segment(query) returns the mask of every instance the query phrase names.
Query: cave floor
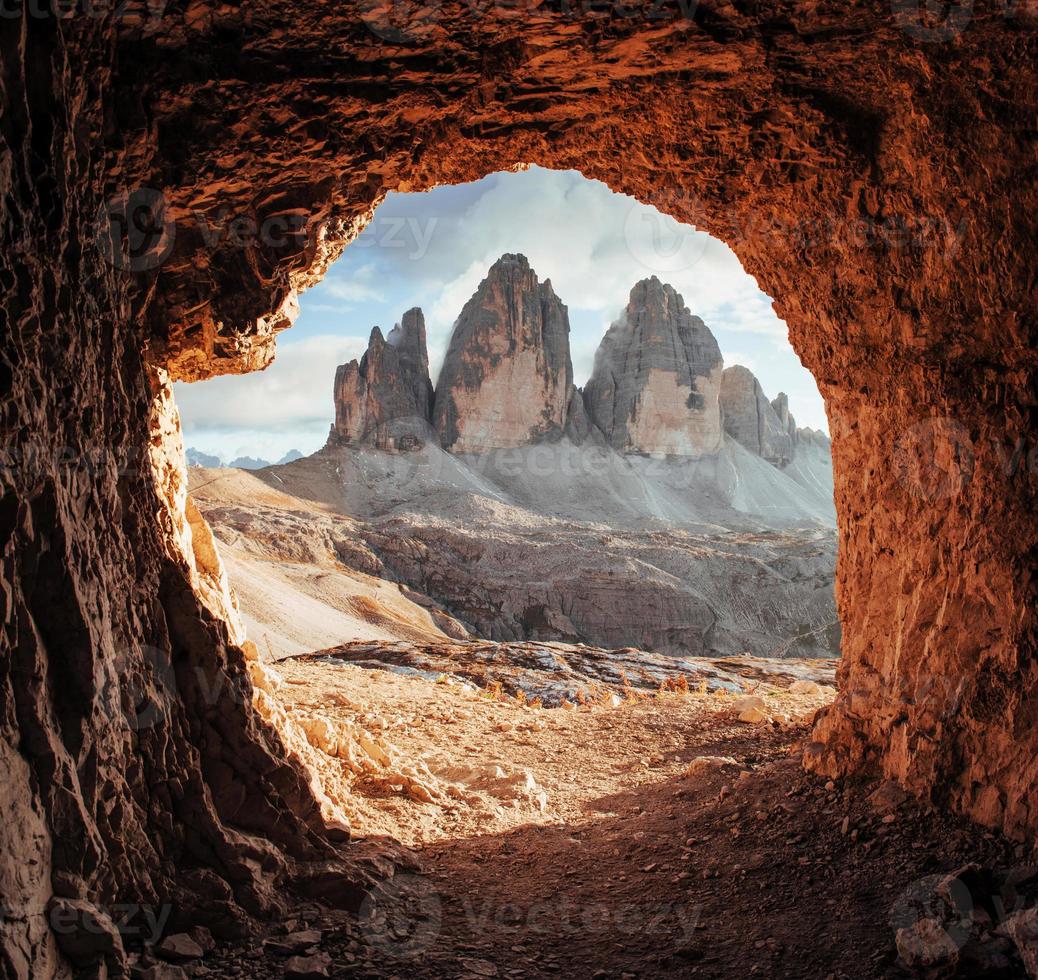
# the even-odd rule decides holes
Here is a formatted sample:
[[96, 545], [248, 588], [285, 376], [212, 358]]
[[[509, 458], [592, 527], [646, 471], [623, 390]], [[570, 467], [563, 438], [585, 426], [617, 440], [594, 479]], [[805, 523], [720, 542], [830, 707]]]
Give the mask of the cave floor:
[[[247, 948], [218, 948], [199, 966], [204, 976], [293, 977], [282, 936], [313, 927], [321, 936], [299, 953], [318, 976], [363, 977], [541, 977], [636, 978], [661, 976], [850, 978], [899, 976], [895, 928], [920, 918], [937, 876], [975, 861], [990, 869], [1022, 865], [1023, 848], [906, 800], [894, 787], [850, 780], [835, 784], [805, 773], [798, 764], [807, 724], [739, 723], [731, 694], [671, 693], [628, 702], [549, 711], [494, 701], [439, 682], [317, 662], [293, 661], [278, 665], [286, 680], [279, 695], [292, 712], [315, 710], [377, 731], [402, 756], [419, 754], [430, 763], [428, 772], [452, 775], [495, 767], [496, 782], [469, 781], [464, 797], [425, 803], [387, 786], [354, 782], [351, 818], [357, 836], [405, 844], [411, 863], [375, 892], [356, 920], [316, 906], [299, 906], [271, 935]], [[759, 688], [772, 714], [804, 712], [804, 699]], [[1022, 976], [1016, 959], [1007, 972], [984, 975]], [[521, 785], [509, 800], [499, 787]], [[959, 975], [982, 975], [961, 963]]]

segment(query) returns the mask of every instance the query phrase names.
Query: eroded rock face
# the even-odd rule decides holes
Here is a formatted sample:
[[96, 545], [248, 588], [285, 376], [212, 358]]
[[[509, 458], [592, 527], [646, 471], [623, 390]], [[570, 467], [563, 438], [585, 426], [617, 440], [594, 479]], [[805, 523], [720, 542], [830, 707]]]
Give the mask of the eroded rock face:
[[547, 281], [541, 283], [523, 255], [504, 255], [492, 267], [457, 319], [435, 391], [434, 423], [443, 447], [457, 453], [478, 453], [527, 445], [547, 437], [561, 437], [573, 385], [573, 373], [570, 357], [568, 312]]
[[771, 406], [789, 437], [795, 451], [798, 435], [798, 431], [795, 419], [789, 411], [788, 398], [785, 392], [781, 392], [771, 401]]
[[383, 449], [395, 448], [403, 441], [427, 438], [430, 430], [433, 391], [430, 379], [424, 318], [420, 308], [408, 310], [386, 339], [377, 325], [371, 332], [368, 349], [359, 361], [354, 360], [337, 368], [334, 387], [335, 420], [330, 438], [345, 444], [370, 444]]
[[623, 317], [608, 330], [596, 354], [594, 371], [583, 393], [590, 418], [604, 434], [608, 444], [619, 451], [694, 457], [720, 449], [722, 433], [718, 400], [723, 361], [716, 340], [701, 319], [692, 315], [675, 289], [653, 277], [635, 284]]
[[[1033, 464], [1038, 364], [1033, 268], [1038, 229], [1038, 184], [1032, 180], [1038, 55], [1032, 5], [976, 2], [934, 19], [915, 4], [700, 4], [695, 19], [562, 15], [525, 16], [452, 2], [430, 6], [319, 3], [305, 19], [282, 0], [239, 7], [201, 2], [128, 17], [47, 17], [28, 12], [4, 28], [0, 294], [6, 319], [0, 407], [5, 451], [0, 514], [6, 612], [0, 646], [0, 774], [4, 799], [16, 802], [1, 824], [0, 892], [16, 896], [29, 915], [0, 924], [1, 954], [16, 976], [47, 975], [59, 954], [41, 909], [68, 874], [94, 903], [180, 899], [187, 905], [262, 908], [286, 856], [299, 850], [316, 803], [240, 690], [248, 681], [225, 620], [201, 603], [175, 526], [187, 520], [146, 461], [154, 378], [191, 380], [264, 367], [305, 289], [360, 231], [384, 193], [470, 180], [525, 162], [578, 170], [725, 239], [775, 302], [796, 350], [818, 380], [830, 414], [841, 538], [838, 572], [844, 655], [838, 700], [818, 727], [809, 765], [826, 772], [882, 772], [919, 794], [1024, 838], [1038, 831], [1038, 697], [1037, 468]], [[110, 710], [139, 685], [157, 692], [148, 648], [176, 663], [177, 690], [163, 695], [160, 729], [136, 734]], [[108, 247], [131, 198], [155, 219], [151, 244]], [[257, 234], [218, 233], [231, 217]], [[202, 692], [231, 691], [215, 707]]]
[[[725, 432], [746, 448], [777, 466], [785, 466], [794, 456], [795, 425], [789, 413], [785, 394], [781, 394], [773, 403], [768, 401], [757, 379], [749, 369], [741, 365], [733, 365], [723, 371], [720, 388], [720, 404]], [[784, 418], [779, 415], [773, 404], [783, 409]]]

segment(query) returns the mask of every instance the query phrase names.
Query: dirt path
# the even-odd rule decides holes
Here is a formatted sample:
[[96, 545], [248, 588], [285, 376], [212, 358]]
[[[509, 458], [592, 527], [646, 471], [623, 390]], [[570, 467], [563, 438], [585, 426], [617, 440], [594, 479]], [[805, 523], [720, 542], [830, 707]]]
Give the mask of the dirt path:
[[[358, 925], [317, 909], [299, 908], [283, 932], [316, 925], [321, 935], [308, 948], [328, 977], [548, 977], [626, 978], [659, 976], [852, 978], [897, 976], [894, 927], [918, 920], [918, 890], [933, 886], [931, 876], [973, 861], [1004, 869], [1022, 858], [1002, 842], [921, 809], [890, 790], [867, 800], [875, 786], [827, 784], [802, 772], [795, 755], [807, 727], [739, 723], [731, 694], [670, 693], [623, 704], [549, 710], [490, 700], [446, 683], [298, 660], [280, 665], [285, 682], [278, 695], [296, 717], [319, 712], [345, 725], [365, 725], [398, 761], [420, 759], [436, 801], [420, 801], [398, 785], [356, 777], [350, 790], [351, 819], [358, 836], [399, 840], [413, 848], [415, 866], [391, 879], [365, 904]], [[259, 946], [243, 958], [240, 949], [206, 958], [209, 975], [284, 977], [286, 960]], [[796, 715], [825, 699], [760, 688], [770, 714]], [[1009, 971], [986, 976], [1022, 976], [1015, 960]]]

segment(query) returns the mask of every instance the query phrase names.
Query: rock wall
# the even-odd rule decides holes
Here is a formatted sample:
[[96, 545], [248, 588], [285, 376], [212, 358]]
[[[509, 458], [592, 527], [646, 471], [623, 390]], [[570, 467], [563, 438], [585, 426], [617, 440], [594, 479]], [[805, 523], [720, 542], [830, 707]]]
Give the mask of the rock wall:
[[590, 418], [604, 434], [608, 444], [619, 451], [694, 457], [720, 449], [722, 433], [718, 398], [723, 364], [716, 340], [701, 319], [692, 315], [674, 289], [654, 277], [635, 284], [622, 318], [608, 329], [596, 354], [594, 369], [583, 394]]
[[[460, 0], [430, 6], [318, 3], [305, 18], [283, 1], [242, 6], [201, 3], [133, 8], [133, 16], [31, 13], [3, 20], [0, 146], [0, 286], [4, 336], [0, 414], [6, 457], [0, 501], [5, 617], [0, 649], [0, 768], [5, 806], [0, 882], [20, 913], [0, 924], [3, 969], [16, 976], [45, 976], [56, 968], [59, 942], [37, 911], [58, 891], [103, 905], [116, 898], [157, 902], [182, 893], [217, 922], [232, 908], [264, 908], [285, 855], [312, 845], [313, 797], [241, 692], [248, 682], [226, 621], [207, 610], [191, 586], [190, 557], [172, 546], [180, 519], [149, 461], [125, 472], [114, 460], [145, 457], [158, 370], [183, 381], [264, 367], [294, 314], [297, 294], [320, 277], [388, 192], [469, 180], [526, 163], [575, 169], [724, 239], [771, 296], [829, 405], [840, 520], [839, 599], [844, 631], [839, 699], [820, 724], [808, 764], [822, 771], [889, 773], [912, 791], [1026, 838], [1038, 829], [1036, 626], [1038, 343], [1033, 267], [1038, 230], [1038, 181], [1033, 180], [1038, 51], [1032, 5], [980, 0], [938, 11], [855, 0], [837, 6], [708, 2], [642, 17], [476, 10]], [[159, 730], [135, 731], [119, 718], [137, 683], [153, 693], [165, 664], [174, 665], [175, 693], [160, 696]], [[213, 703], [202, 692], [207, 670], [230, 692]]]
[[371, 332], [368, 349], [359, 361], [354, 360], [337, 368], [334, 385], [335, 421], [329, 438], [347, 444], [370, 444], [384, 449], [395, 448], [404, 440], [419, 440], [429, 435], [434, 391], [430, 380], [424, 316], [419, 308], [407, 311], [386, 339], [377, 325]]
[[122, 923], [127, 940], [148, 934], [148, 916], [161, 917], [171, 930], [201, 923], [223, 938], [243, 935], [251, 919], [284, 909], [287, 891], [322, 873], [340, 873], [344, 897], [364, 878], [331, 847], [306, 774], [254, 712], [241, 628], [208, 527], [189, 502], [179, 425], [166, 372], [144, 359], [150, 335], [140, 314], [145, 299], [96, 230], [116, 168], [99, 143], [118, 102], [108, 83], [113, 36], [102, 21], [63, 22], [43, 16], [4, 22], [0, 57], [5, 105], [0, 148], [0, 330], [0, 560], [3, 564], [0, 639], [0, 975], [21, 980], [71, 975], [124, 976]]
[[[749, 369], [741, 365], [734, 365], [724, 370], [722, 375], [719, 396], [724, 431], [747, 449], [779, 467], [786, 465], [793, 458], [796, 428], [788, 409], [785, 393], [781, 394], [773, 403], [768, 401], [757, 379]], [[784, 418], [780, 416], [774, 405], [776, 402], [783, 410]]]
[[444, 449], [463, 454], [520, 447], [548, 436], [561, 436], [574, 381], [570, 357], [568, 312], [547, 281], [541, 283], [523, 255], [504, 255], [494, 264], [457, 319], [436, 387], [433, 421]]

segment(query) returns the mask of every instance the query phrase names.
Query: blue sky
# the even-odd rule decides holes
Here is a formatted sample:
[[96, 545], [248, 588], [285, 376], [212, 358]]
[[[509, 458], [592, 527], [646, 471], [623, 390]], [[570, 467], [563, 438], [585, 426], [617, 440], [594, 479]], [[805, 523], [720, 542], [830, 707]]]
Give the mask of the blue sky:
[[371, 328], [377, 324], [387, 333], [408, 307], [422, 306], [427, 322], [434, 382], [455, 319], [491, 264], [504, 252], [525, 253], [542, 281], [548, 277], [569, 311], [576, 384], [585, 383], [601, 336], [623, 307], [633, 283], [652, 274], [673, 285], [717, 337], [726, 364], [743, 363], [757, 375], [769, 399], [784, 389], [798, 424], [827, 429], [823, 404], [816, 385], [787, 342], [787, 327], [726, 245], [575, 172], [532, 168], [518, 173], [498, 173], [471, 184], [440, 187], [426, 193], [391, 194], [375, 213], [374, 219], [317, 286], [300, 297], [301, 314], [293, 327], [279, 336], [276, 362], [264, 372], [175, 386], [187, 445], [229, 459], [242, 454], [275, 460], [293, 447], [309, 454], [323, 444], [333, 417], [332, 384], [336, 366], [363, 353]]

